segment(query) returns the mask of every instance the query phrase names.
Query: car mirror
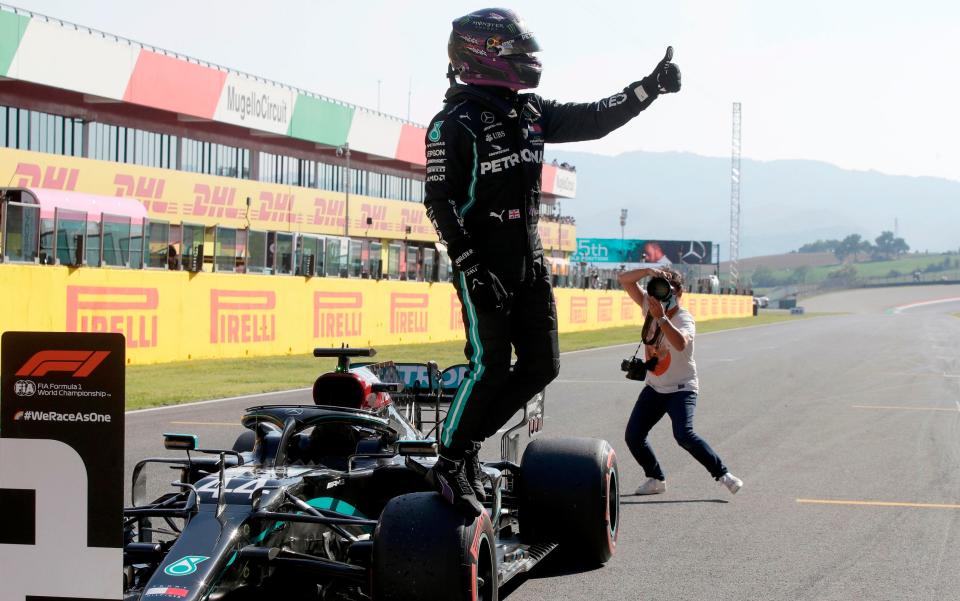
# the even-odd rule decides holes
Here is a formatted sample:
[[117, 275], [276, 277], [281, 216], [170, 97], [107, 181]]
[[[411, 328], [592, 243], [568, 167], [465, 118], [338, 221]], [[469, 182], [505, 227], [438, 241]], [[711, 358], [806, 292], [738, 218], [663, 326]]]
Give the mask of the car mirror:
[[141, 462], [135, 466], [132, 476], [131, 501], [133, 507], [141, 506], [146, 502], [147, 490], [147, 476], [145, 468], [147, 463]]
[[400, 440], [396, 442], [397, 454], [401, 456], [437, 456], [437, 447], [435, 439], [423, 439], [421, 440]]
[[168, 450], [185, 450], [189, 451], [197, 449], [198, 445], [198, 436], [190, 434], [163, 433], [164, 443], [164, 448]]

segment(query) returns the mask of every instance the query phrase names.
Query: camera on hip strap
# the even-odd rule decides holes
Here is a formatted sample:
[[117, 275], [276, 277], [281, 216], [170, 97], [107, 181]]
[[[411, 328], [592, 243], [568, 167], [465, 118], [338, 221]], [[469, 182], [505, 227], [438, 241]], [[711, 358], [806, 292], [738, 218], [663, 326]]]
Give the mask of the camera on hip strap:
[[627, 379], [639, 381], [644, 381], [648, 371], [652, 371], [656, 367], [658, 359], [655, 357], [645, 361], [635, 356], [631, 358], [622, 360], [621, 365], [621, 371], [625, 372]]

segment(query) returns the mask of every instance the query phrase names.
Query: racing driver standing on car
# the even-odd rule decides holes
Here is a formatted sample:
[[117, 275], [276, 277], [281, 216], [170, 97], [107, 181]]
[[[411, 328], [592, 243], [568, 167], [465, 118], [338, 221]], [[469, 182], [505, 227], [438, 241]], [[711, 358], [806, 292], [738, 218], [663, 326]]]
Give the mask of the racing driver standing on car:
[[[559, 368], [556, 308], [538, 234], [538, 221], [544, 144], [599, 139], [634, 118], [661, 94], [680, 90], [680, 71], [671, 61], [672, 47], [651, 74], [604, 99], [590, 103], [561, 103], [518, 91], [538, 87], [542, 63], [533, 55], [540, 47], [522, 19], [512, 9], [482, 9], [455, 20], [448, 44], [451, 86], [446, 94], [444, 109], [431, 120], [426, 133], [425, 207], [454, 266], [454, 284], [460, 299], [467, 341], [465, 351], [471, 367], [452, 401], [440, 437], [440, 458], [428, 477], [442, 495], [469, 515], [479, 515], [485, 495], [478, 455], [481, 442], [493, 434], [532, 397], [557, 376]], [[518, 360], [511, 371], [512, 349]]]

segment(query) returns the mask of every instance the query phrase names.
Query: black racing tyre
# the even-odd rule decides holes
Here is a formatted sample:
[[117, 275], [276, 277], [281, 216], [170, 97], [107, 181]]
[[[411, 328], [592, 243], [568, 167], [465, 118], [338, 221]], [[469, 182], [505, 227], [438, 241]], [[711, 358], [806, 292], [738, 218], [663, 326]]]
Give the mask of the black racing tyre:
[[373, 600], [380, 601], [498, 601], [495, 535], [487, 512], [471, 521], [434, 492], [418, 492], [395, 497], [388, 502], [380, 517], [374, 536], [372, 568]]
[[559, 543], [563, 555], [583, 565], [596, 565], [605, 563], [614, 555], [619, 528], [619, 476], [615, 452], [607, 441], [587, 438], [543, 438], [532, 441], [526, 448], [521, 463], [519, 505], [519, 523], [521, 538], [527, 543]]
[[241, 453], [253, 451], [256, 441], [256, 433], [251, 430], [246, 430], [239, 435], [233, 445], [232, 450]]

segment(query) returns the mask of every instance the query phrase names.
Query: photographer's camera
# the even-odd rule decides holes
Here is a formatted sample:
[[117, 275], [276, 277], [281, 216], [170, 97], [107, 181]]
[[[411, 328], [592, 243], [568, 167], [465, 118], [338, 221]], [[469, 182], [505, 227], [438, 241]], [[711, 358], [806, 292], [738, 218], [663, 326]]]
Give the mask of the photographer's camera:
[[647, 371], [655, 369], [657, 361], [655, 357], [647, 361], [644, 361], [636, 357], [622, 360], [621, 365], [621, 371], [626, 372], [626, 378], [631, 380], [642, 381], [646, 379]]

